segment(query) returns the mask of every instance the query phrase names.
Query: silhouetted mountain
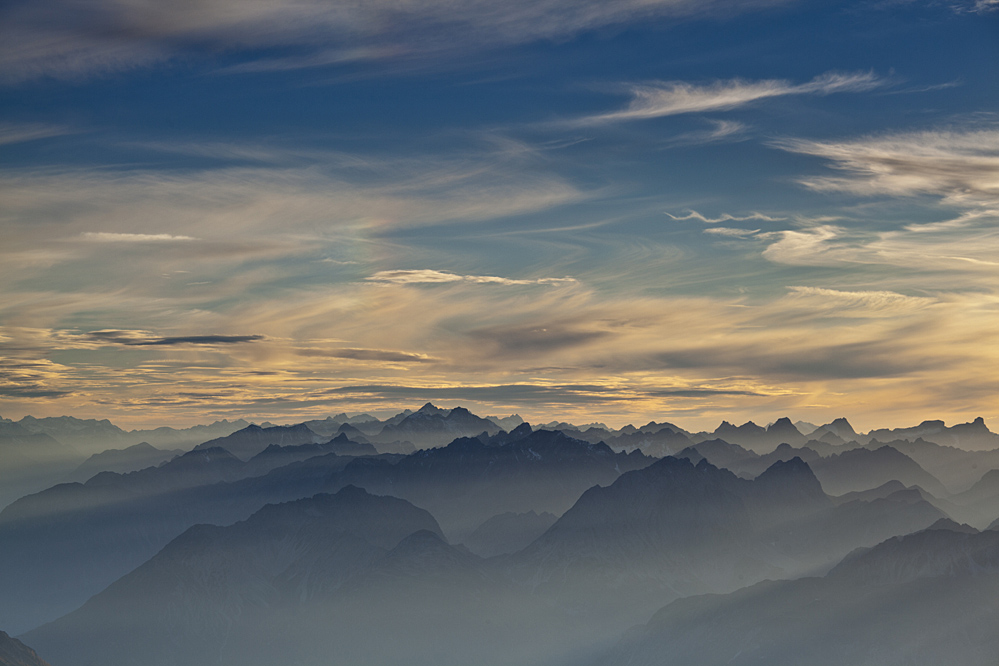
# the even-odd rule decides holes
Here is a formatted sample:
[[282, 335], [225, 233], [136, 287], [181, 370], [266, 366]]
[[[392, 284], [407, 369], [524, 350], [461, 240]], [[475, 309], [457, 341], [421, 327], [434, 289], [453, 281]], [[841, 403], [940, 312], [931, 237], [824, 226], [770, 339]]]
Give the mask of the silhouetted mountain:
[[68, 416], [39, 418], [26, 416], [17, 423], [32, 433], [43, 433], [88, 455], [114, 448], [125, 448], [144, 441], [159, 448], [168, 447], [188, 449], [201, 442], [230, 434], [249, 424], [241, 419], [231, 422], [223, 419], [208, 425], [201, 425], [180, 429], [165, 427], [146, 430], [126, 431], [106, 419], [80, 419]]
[[[980, 451], [970, 451], [952, 446], [945, 446], [919, 438], [912, 440], [893, 440], [887, 444], [907, 455], [940, 480], [951, 493], [963, 492], [976, 483], [984, 472], [990, 469], [999, 468], [999, 449]], [[866, 444], [866, 448], [877, 448], [885, 444], [875, 439]]]
[[759, 459], [759, 454], [722, 439], [714, 439], [700, 442], [679, 452], [675, 457], [688, 459], [695, 464], [705, 459], [714, 466], [730, 470], [738, 475], [746, 464]]
[[126, 432], [106, 419], [80, 419], [68, 416], [38, 418], [28, 415], [19, 420], [17, 424], [32, 433], [42, 433], [88, 454], [102, 451], [117, 446], [126, 446], [133, 443]]
[[336, 431], [336, 435], [345, 435], [355, 441], [365, 443], [369, 443], [369, 441], [363, 432], [356, 427], [348, 423], [343, 423]]
[[753, 479], [775, 463], [787, 461], [797, 457], [810, 464], [819, 459], [820, 455], [809, 447], [795, 448], [784, 442], [769, 453], [761, 455], [737, 445], [719, 439], [703, 441], [680, 452], [676, 457], [689, 459], [695, 464], [704, 458], [713, 465], [727, 469], [739, 476]]
[[20, 641], [10, 636], [4, 632], [0, 630], [0, 666], [50, 666], [47, 662], [38, 657], [35, 651], [25, 645]]
[[200, 443], [213, 439], [224, 437], [246, 427], [250, 424], [241, 418], [233, 421], [222, 419], [206, 425], [197, 425], [187, 428], [176, 429], [169, 427], [163, 427], [147, 430], [132, 430], [127, 433], [127, 439], [132, 442], [147, 442], [158, 448], [164, 448], [168, 447], [188, 450]]
[[93, 455], [85, 461], [70, 474], [65, 481], [72, 482], [84, 482], [100, 472], [111, 472], [122, 474], [160, 465], [184, 453], [180, 450], [160, 450], [144, 442], [122, 449], [112, 449]]
[[994, 469], [985, 473], [980, 480], [964, 492], [953, 496], [948, 499], [955, 506], [948, 512], [955, 518], [979, 528], [984, 528], [992, 523], [999, 514], [999, 469]]
[[[258, 615], [293, 600], [300, 602], [333, 594], [353, 577], [377, 564], [387, 577], [398, 576], [400, 567], [414, 566], [429, 539], [440, 540], [440, 528], [430, 514], [400, 499], [372, 495], [350, 486], [333, 495], [320, 494], [307, 499], [264, 507], [246, 520], [227, 527], [200, 525], [190, 528], [150, 560], [94, 597], [77, 611], [26, 635], [58, 664], [134, 664], [138, 654], [144, 664], [168, 663], [192, 665], [225, 663], [224, 653], [231, 637], [251, 636], [262, 628], [253, 622]], [[275, 626], [266, 633], [276, 636]]]
[[967, 450], [986, 450], [999, 449], [999, 435], [990, 431], [982, 418], [978, 417], [971, 422], [948, 427], [940, 420], [927, 420], [914, 427], [906, 428], [872, 430], [861, 438], [864, 444], [871, 439], [883, 441], [899, 439], [915, 440], [919, 438], [945, 446], [951, 446]]
[[501, 430], [510, 431], [514, 429], [525, 422], [524, 419], [517, 414], [513, 414], [506, 417], [486, 416], [485, 418], [496, 424]]
[[417, 451], [394, 464], [359, 458], [331, 480], [329, 491], [348, 485], [356, 485], [376, 494], [389, 494], [406, 499], [431, 511], [440, 522], [446, 533], [456, 541], [461, 541], [486, 519], [503, 512], [522, 513], [533, 510], [562, 514], [587, 488], [600, 483], [610, 483], [622, 472], [649, 464], [652, 460], [639, 453], [627, 454], [612, 452], [606, 445], [589, 443], [573, 439], [560, 432], [531, 431], [529, 425], [522, 425], [509, 434], [502, 432], [491, 438], [458, 438], [445, 447]]
[[861, 491], [851, 491], [839, 496], [835, 496], [831, 497], [834, 504], [839, 505], [858, 500], [868, 502], [878, 499], [883, 499], [897, 492], [907, 490], [907, 487], [901, 482], [897, 480], [891, 480], [875, 488]]
[[[335, 416], [329, 416], [321, 420], [310, 420], [302, 423], [314, 432], [325, 437], [332, 437], [340, 432], [340, 428], [344, 425], [350, 425], [354, 423], [360, 423], [377, 422], [377, 419], [368, 414], [359, 414], [352, 417], [343, 412]], [[362, 432], [357, 430], [359, 434]]]
[[259, 476], [278, 468], [296, 462], [331, 453], [341, 456], [359, 457], [364, 456], [375, 456], [379, 454], [371, 444], [350, 441], [344, 434], [340, 434], [329, 441], [317, 444], [303, 444], [287, 446], [272, 444], [249, 460], [244, 471], [244, 476]]
[[807, 578], [793, 581], [767, 582], [724, 596], [702, 596], [682, 599], [662, 609], [597, 664], [703, 666], [725, 664], [740, 666], [843, 666], [936, 666], [940, 664], [983, 666], [994, 664], [999, 648], [999, 533], [971, 533], [966, 530], [932, 529], [889, 540], [873, 548], [850, 555], [824, 578]]
[[893, 535], [927, 527], [946, 515], [915, 495], [833, 506], [806, 463], [799, 458], [777, 463], [751, 482], [701, 460], [695, 467], [690, 461], [668, 457], [643, 469], [624, 474], [610, 486], [591, 488], [539, 539], [509, 560], [510, 574], [534, 587], [535, 592], [568, 611], [582, 623], [594, 622], [589, 631], [610, 638], [606, 631], [624, 628], [670, 598], [709, 591], [726, 592], [765, 578], [794, 576], [827, 569], [855, 547], [873, 544]]
[[798, 431], [804, 435], [808, 436], [820, 427], [812, 423], [802, 420], [794, 421], [794, 425]]
[[766, 428], [761, 427], [750, 421], [740, 426], [736, 426], [724, 420], [713, 433], [700, 433], [688, 436], [694, 444], [711, 439], [721, 439], [728, 443], [735, 444], [758, 453], [767, 453], [773, 451], [780, 443], [786, 443], [794, 446], [802, 444], [807, 440], [787, 417], [782, 417]]
[[525, 513], [516, 513], [508, 512], [491, 517], [476, 528], [463, 542], [470, 551], [482, 557], [493, 557], [497, 555], [512, 553], [523, 549], [549, 529], [556, 520], [556, 516], [547, 512], [538, 513], [533, 510]]
[[766, 430], [751, 421], [747, 422], [740, 426], [736, 426], [726, 421], [722, 421], [713, 434], [715, 438], [753, 450], [761, 450], [767, 446], [768, 440], [766, 436]]
[[813, 432], [809, 434], [810, 438], [817, 439], [822, 439], [825, 434], [830, 434], [843, 442], [856, 441], [859, 436], [847, 419], [842, 417], [836, 419], [830, 423], [818, 427]]
[[258, 454], [271, 445], [287, 446], [321, 442], [325, 439], [311, 430], [303, 424], [288, 426], [279, 426], [263, 427], [252, 424], [225, 437], [210, 440], [196, 446], [194, 450], [199, 450], [218, 447], [225, 449], [241, 460], [246, 461]]
[[491, 421], [476, 416], [464, 408], [458, 407], [448, 410], [438, 408], [431, 403], [427, 403], [417, 411], [410, 414], [397, 423], [389, 423], [383, 427], [374, 442], [410, 441], [418, 448], [444, 445], [458, 437], [469, 437], [478, 435], [484, 432], [493, 435], [500, 431], [500, 427]]
[[874, 450], [858, 448], [815, 461], [811, 467], [829, 495], [840, 495], [853, 491], [870, 490], [892, 480], [899, 480], [906, 486], [918, 485], [938, 497], [945, 497], [948, 493], [941, 483], [909, 457], [890, 446], [883, 446]]
[[788, 444], [792, 446], [799, 446], [807, 441], [806, 437], [799, 432], [788, 417], [782, 417], [769, 426], [766, 432], [768, 440], [776, 445], [783, 444]]
[[602, 440], [615, 451], [629, 452], [637, 450], [648, 456], [659, 458], [669, 455], [674, 455], [691, 444], [689, 437], [668, 424], [649, 424], [657, 426], [662, 425], [658, 430], [647, 430], [647, 425], [635, 432], [607, 438]]
[[78, 451], [41, 432], [32, 432], [17, 423], [4, 420], [0, 422], [0, 508], [26, 494], [40, 490], [61, 480], [81, 462], [83, 457]]
[[241, 462], [222, 448], [189, 452], [161, 466], [126, 474], [100, 473], [85, 484], [63, 484], [17, 501], [0, 514], [0, 600], [0, 622], [19, 632], [68, 612], [117, 578], [145, 561], [171, 540], [193, 524], [207, 522], [224, 525], [247, 517], [266, 503], [293, 500], [320, 492], [330, 476], [356, 458], [329, 454], [316, 456], [265, 472], [275, 464], [289, 462], [279, 448], [271, 461], [266, 453], [248, 463]]

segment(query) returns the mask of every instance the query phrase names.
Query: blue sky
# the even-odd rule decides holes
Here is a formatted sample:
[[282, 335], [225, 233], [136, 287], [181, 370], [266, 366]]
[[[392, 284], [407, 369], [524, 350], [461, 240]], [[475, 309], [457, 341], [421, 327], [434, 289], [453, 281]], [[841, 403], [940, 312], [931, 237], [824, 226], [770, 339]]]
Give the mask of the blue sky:
[[785, 415], [821, 423], [845, 414], [860, 427], [908, 424], [926, 418], [996, 420], [999, 359], [999, 6], [994, 2], [689, 2], [682, 0], [487, 3], [473, 0], [344, 3], [310, 0], [239, 3], [215, 0], [184, 7], [145, 0], [78, 2], [6, 3], [0, 36], [0, 414], [107, 416], [126, 425], [186, 424], [239, 415], [286, 421], [344, 411], [377, 412], [430, 399], [487, 413], [621, 423], [668, 419], [690, 428]]

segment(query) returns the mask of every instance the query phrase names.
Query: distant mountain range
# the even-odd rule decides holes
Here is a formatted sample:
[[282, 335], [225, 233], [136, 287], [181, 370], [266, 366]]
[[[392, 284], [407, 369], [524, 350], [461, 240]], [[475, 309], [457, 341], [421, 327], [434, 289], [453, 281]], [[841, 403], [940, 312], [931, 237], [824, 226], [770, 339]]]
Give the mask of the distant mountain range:
[[[691, 432], [664, 421], [612, 430], [603, 424], [533, 426], [517, 416], [481, 418], [461, 407], [446, 409], [430, 404], [386, 418], [346, 414], [289, 425], [225, 422], [162, 433], [160, 441], [205, 435], [172, 449], [146, 442], [109, 446], [87, 458], [75, 447], [134, 436], [105, 421], [62, 418], [0, 420], [0, 478], [7, 493], [27, 489], [0, 512], [0, 627], [19, 635], [55, 666], [148, 664], [152, 666], [376, 664], [383, 666], [495, 665], [556, 666], [590, 663], [876, 664], [988, 663], [992, 610], [985, 593], [995, 591], [991, 528], [999, 524], [999, 446], [985, 449], [995, 437], [981, 419], [951, 427], [930, 420], [914, 428], [857, 433], [845, 418], [818, 426], [779, 419], [767, 425], [722, 423], [714, 432]], [[914, 653], [903, 646], [932, 634], [926, 610], [934, 593], [953, 616], [971, 624], [969, 648], [947, 640]], [[959, 607], [962, 599], [983, 610], [979, 618]], [[882, 654], [875, 632], [885, 632], [891, 648]], [[911, 631], [880, 620], [903, 617]], [[939, 661], [949, 649], [959, 661]]]

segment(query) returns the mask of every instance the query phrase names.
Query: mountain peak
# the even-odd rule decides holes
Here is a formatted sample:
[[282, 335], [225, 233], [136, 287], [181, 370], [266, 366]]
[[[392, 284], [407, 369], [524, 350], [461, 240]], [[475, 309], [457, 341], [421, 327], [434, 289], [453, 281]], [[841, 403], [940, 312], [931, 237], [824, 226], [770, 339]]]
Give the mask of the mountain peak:
[[529, 435], [533, 432], [533, 429], [529, 423], [525, 421], [512, 430], [509, 434], [517, 438], [525, 437]]

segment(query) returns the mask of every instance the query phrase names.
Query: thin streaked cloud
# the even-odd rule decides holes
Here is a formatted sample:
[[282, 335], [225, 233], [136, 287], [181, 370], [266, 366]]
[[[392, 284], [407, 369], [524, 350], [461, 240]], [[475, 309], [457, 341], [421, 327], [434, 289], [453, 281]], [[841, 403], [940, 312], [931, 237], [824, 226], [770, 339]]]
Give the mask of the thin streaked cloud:
[[117, 243], [137, 243], [160, 242], [181, 242], [198, 240], [194, 237], [181, 235], [159, 234], [143, 234], [111, 232], [84, 232], [81, 236], [83, 240], [96, 242]]
[[799, 179], [803, 185], [813, 190], [827, 192], [845, 192], [862, 196], [888, 195], [892, 196], [937, 195], [956, 205], [995, 205], [999, 200], [999, 130], [991, 128], [929, 131], [886, 134], [836, 141], [818, 141], [802, 139], [788, 139], [776, 142], [776, 146], [788, 151], [820, 157], [831, 162], [834, 168], [847, 174], [843, 176], [810, 176]]
[[416, 269], [414, 270], [390, 270], [380, 271], [364, 279], [370, 282], [377, 283], [402, 285], [409, 284], [435, 284], [456, 283], [491, 284], [511, 286], [516, 285], [554, 285], [575, 284], [577, 280], [571, 277], [561, 277], [526, 279], [518, 279], [495, 276], [475, 275], [462, 275], [449, 272], [431, 269]]
[[754, 81], [735, 79], [698, 84], [681, 81], [651, 82], [626, 86], [625, 90], [632, 99], [627, 108], [617, 111], [584, 117], [571, 121], [571, 125], [586, 126], [657, 118], [685, 114], [732, 110], [764, 99], [800, 95], [826, 95], [838, 93], [865, 92], [885, 85], [885, 81], [871, 72], [846, 74], [826, 73], [802, 84], [796, 84], [783, 80], [764, 80]]

